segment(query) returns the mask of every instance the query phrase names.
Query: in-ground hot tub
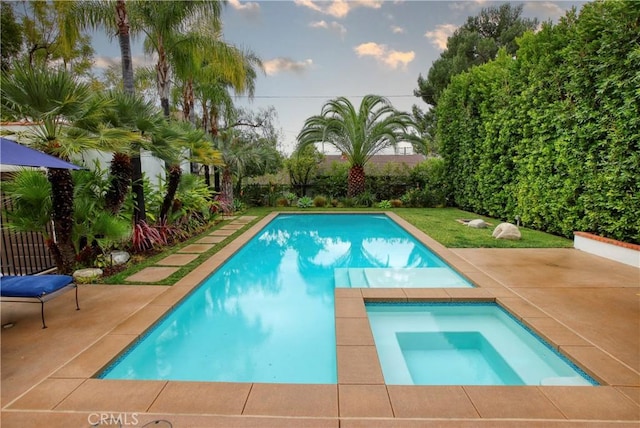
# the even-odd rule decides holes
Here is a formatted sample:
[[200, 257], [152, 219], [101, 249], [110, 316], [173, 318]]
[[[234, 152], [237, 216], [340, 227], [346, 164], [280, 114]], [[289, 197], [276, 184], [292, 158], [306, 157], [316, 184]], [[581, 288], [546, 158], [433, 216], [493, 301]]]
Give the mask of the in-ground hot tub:
[[368, 303], [367, 311], [386, 384], [407, 385], [562, 385], [589, 386], [598, 383], [543, 341], [496, 304], [488, 303], [383, 303]]

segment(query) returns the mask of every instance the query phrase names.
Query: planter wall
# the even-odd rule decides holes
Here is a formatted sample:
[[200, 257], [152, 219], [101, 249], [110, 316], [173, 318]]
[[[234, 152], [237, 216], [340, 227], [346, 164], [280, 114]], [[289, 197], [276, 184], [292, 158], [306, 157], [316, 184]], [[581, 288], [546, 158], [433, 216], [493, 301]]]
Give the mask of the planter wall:
[[633, 266], [640, 269], [640, 245], [632, 244], [598, 236], [587, 232], [574, 232], [574, 248], [622, 263]]

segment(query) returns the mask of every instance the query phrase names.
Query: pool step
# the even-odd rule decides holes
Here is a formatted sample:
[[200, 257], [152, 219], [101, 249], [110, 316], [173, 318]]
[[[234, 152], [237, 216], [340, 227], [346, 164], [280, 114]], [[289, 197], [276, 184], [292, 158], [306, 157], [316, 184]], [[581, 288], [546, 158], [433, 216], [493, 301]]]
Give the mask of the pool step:
[[434, 288], [446, 287], [447, 288], [459, 288], [472, 287], [469, 283], [453, 271], [447, 268], [435, 267], [427, 268], [338, 268], [334, 269], [334, 273], [335, 287], [342, 288], [398, 288], [402, 287], [409, 288], [413, 287]]

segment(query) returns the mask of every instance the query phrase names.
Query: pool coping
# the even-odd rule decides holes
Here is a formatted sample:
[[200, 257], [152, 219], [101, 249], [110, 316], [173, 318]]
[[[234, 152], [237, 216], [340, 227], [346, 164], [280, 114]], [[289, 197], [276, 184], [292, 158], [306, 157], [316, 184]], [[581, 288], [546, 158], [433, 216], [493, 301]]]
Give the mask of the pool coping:
[[[408, 423], [426, 419], [441, 420], [540, 420], [561, 422], [571, 420], [594, 421], [638, 421], [638, 406], [618, 388], [638, 388], [628, 368], [527, 300], [468, 262], [392, 212], [384, 213], [473, 283], [477, 288], [423, 289], [412, 288], [368, 289], [335, 289], [336, 346], [338, 383], [316, 385], [155, 381], [126, 381], [98, 379], [94, 377], [113, 361], [131, 344], [279, 214], [314, 214], [310, 212], [274, 212], [266, 216], [183, 278], [126, 319], [66, 364], [4, 408], [10, 410], [26, 409], [51, 412], [76, 413], [96, 410], [136, 413], [141, 420], [172, 414], [176, 421], [182, 417], [204, 415], [237, 422], [239, 417], [246, 417], [247, 427], [265, 417], [318, 426], [346, 426], [362, 418], [391, 426], [403, 420]], [[402, 386], [385, 384], [365, 308], [367, 302], [390, 302], [495, 302], [547, 341], [603, 386], [591, 387], [528, 386], [524, 387], [485, 386]]]

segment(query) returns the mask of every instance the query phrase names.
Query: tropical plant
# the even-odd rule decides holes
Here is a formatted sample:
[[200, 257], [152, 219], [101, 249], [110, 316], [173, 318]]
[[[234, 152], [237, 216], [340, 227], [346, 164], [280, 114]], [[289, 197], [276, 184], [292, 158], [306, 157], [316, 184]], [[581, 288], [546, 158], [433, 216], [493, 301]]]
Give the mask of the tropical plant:
[[[83, 1], [75, 3], [76, 16], [80, 16], [80, 24], [94, 29], [102, 27], [107, 29], [115, 27], [119, 42], [121, 57], [123, 90], [126, 95], [133, 97], [135, 93], [134, 84], [134, 76], [130, 38], [130, 27], [125, 0], [98, 0], [96, 1]], [[135, 224], [146, 222], [146, 214], [145, 197], [142, 185], [142, 167], [139, 147], [132, 148], [130, 157], [131, 167], [132, 189], [136, 202], [133, 207]], [[117, 157], [114, 152], [114, 160], [119, 163], [125, 161], [123, 157]], [[145, 107], [142, 111], [149, 111]]]
[[297, 206], [300, 208], [309, 208], [313, 206], [313, 199], [309, 198], [311, 197], [304, 196], [300, 198], [299, 198], [297, 202]]
[[394, 146], [401, 141], [416, 141], [420, 139], [414, 132], [415, 126], [409, 114], [397, 111], [386, 98], [375, 95], [368, 95], [363, 98], [358, 111], [346, 97], [339, 97], [326, 103], [322, 108], [321, 114], [308, 118], [298, 136], [298, 151], [309, 145], [324, 142], [331, 144], [345, 156], [349, 164], [348, 189], [347, 196], [355, 196], [365, 191], [365, 175], [364, 166], [373, 155], [390, 146]]
[[[4, 116], [33, 123], [32, 127], [21, 135], [23, 141], [47, 153], [68, 160], [70, 156], [90, 148], [99, 149], [115, 149], [131, 138], [136, 138], [133, 134], [114, 128], [109, 128], [102, 125], [105, 111], [111, 106], [109, 99], [94, 96], [88, 85], [80, 82], [69, 73], [61, 69], [53, 69], [17, 67], [10, 74], [4, 73], [0, 80], [1, 101]], [[53, 214], [56, 236], [55, 248], [53, 254], [60, 272], [68, 274], [71, 270], [76, 256], [71, 234], [73, 223], [73, 183], [70, 171], [62, 169], [48, 169], [48, 175], [52, 191]]]
[[317, 150], [315, 146], [310, 145], [299, 151], [295, 151], [289, 158], [285, 160], [284, 165], [288, 172], [291, 184], [297, 190], [300, 195], [305, 195], [308, 187], [316, 176], [318, 169], [325, 156]]

